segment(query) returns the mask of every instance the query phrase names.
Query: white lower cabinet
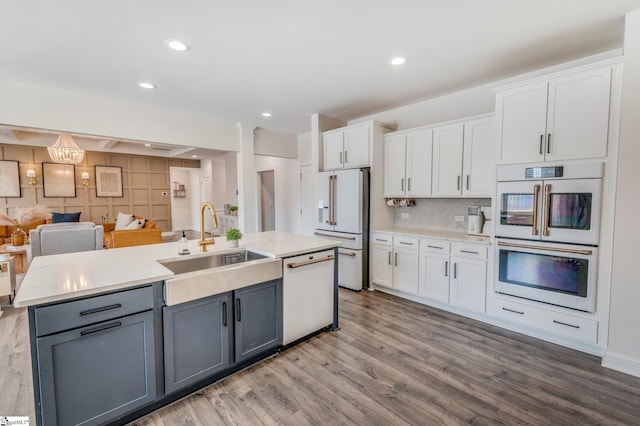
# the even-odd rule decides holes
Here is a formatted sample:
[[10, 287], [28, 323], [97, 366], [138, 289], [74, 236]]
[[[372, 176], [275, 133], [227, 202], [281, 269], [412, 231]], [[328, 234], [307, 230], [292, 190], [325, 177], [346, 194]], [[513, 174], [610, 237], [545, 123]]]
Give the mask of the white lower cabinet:
[[449, 303], [454, 306], [456, 306], [480, 313], [485, 313], [486, 290], [487, 252], [486, 247], [471, 244], [451, 243], [451, 269]]
[[375, 233], [371, 238], [371, 281], [378, 285], [391, 288], [393, 284], [393, 265], [392, 261], [393, 249], [393, 239], [392, 235]]
[[401, 236], [394, 236], [393, 240], [394, 244], [393, 281], [393, 287], [397, 290], [416, 295], [418, 294], [419, 260], [419, 253], [418, 249], [419, 241], [417, 238], [413, 238]]
[[445, 303], [449, 303], [449, 280], [450, 282], [449, 259], [450, 243], [442, 240], [438, 240], [420, 239], [420, 246], [419, 275], [419, 296]]
[[371, 279], [372, 283], [377, 285], [395, 289], [400, 291], [417, 295], [418, 293], [418, 270], [419, 264], [418, 239], [389, 234], [373, 233], [371, 240]]

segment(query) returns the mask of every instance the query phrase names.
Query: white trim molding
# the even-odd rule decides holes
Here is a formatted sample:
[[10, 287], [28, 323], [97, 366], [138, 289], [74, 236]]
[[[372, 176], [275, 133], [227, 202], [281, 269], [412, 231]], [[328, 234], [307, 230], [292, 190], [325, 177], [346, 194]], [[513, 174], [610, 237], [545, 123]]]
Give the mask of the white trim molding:
[[613, 353], [608, 350], [602, 359], [602, 366], [628, 374], [638, 377], [640, 377], [640, 360], [634, 359], [629, 358], [619, 354]]

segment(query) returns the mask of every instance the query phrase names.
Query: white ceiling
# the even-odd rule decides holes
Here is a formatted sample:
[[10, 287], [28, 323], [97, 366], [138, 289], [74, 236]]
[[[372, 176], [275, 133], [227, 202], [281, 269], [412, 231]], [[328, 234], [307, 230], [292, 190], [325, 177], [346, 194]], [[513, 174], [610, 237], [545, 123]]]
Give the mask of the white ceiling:
[[[16, 79], [128, 100], [199, 112], [271, 130], [296, 134], [310, 131], [310, 114], [317, 113], [348, 120], [623, 46], [624, 13], [640, 8], [640, 0], [270, 0], [192, 0], [188, 1], [148, 0], [0, 0], [0, 78]], [[166, 48], [165, 40], [176, 37], [191, 46], [190, 51], [181, 53]], [[393, 68], [388, 61], [397, 54], [407, 57], [406, 65]], [[153, 82], [158, 88], [148, 92], [135, 86], [141, 79]], [[259, 116], [264, 110], [274, 113], [270, 119]]]

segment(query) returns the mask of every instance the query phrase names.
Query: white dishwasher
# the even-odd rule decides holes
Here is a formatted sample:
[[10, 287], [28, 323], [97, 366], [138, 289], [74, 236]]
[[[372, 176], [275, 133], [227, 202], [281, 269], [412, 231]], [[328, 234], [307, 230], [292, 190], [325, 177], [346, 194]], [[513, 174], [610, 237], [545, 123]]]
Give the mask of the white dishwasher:
[[334, 265], [335, 261], [334, 250], [321, 251], [283, 259], [283, 344], [286, 345], [325, 327], [333, 324], [334, 294]]

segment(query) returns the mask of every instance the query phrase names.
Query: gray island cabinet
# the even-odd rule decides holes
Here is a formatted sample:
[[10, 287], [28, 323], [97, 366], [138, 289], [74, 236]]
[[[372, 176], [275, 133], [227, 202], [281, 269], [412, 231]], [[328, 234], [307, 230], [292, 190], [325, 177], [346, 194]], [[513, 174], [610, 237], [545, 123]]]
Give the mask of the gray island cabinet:
[[278, 279], [194, 301], [172, 306], [163, 306], [164, 344], [164, 366], [165, 390], [167, 394], [183, 389], [188, 386], [231, 367], [276, 349], [282, 342], [282, 313], [281, 302], [282, 282]]
[[[118, 249], [35, 257], [13, 302], [16, 307], [28, 307], [35, 412], [37, 425], [118, 425], [127, 424], [277, 353], [287, 343], [283, 339], [285, 321], [292, 324], [305, 320], [309, 313], [292, 310], [292, 306], [313, 303], [312, 293], [298, 291], [307, 280], [295, 274], [284, 274], [283, 270], [302, 270], [320, 263], [334, 271], [318, 282], [337, 296], [337, 242], [277, 232], [246, 235], [247, 249], [253, 252], [245, 262], [183, 273], [175, 272], [165, 265], [177, 267], [176, 245], [167, 243]], [[326, 303], [322, 321], [300, 333], [300, 340], [327, 327], [338, 330], [337, 297], [332, 297], [333, 303]], [[233, 251], [224, 241], [212, 249], [210, 254], [198, 253], [197, 241], [190, 241], [189, 265], [200, 265], [206, 256], [225, 256]], [[304, 256], [303, 261], [293, 262], [297, 256]]]

